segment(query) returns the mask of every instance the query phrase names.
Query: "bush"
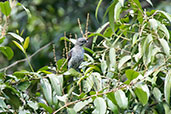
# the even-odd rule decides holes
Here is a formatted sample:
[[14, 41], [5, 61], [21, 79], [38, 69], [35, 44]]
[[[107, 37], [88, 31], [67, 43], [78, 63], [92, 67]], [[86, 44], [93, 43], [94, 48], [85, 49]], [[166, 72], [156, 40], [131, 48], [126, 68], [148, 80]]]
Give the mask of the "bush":
[[[26, 50], [29, 44], [29, 36], [24, 40], [20, 34], [12, 33], [7, 33], [18, 39], [14, 43], [24, 54], [27, 58], [22, 61], [27, 61], [30, 67], [31, 71], [24, 70], [15, 72], [11, 74], [6, 74], [5, 71], [0, 73], [0, 84], [1, 82], [0, 91], [1, 96], [0, 99], [0, 112], [9, 113], [37, 113], [46, 112], [55, 114], [56, 113], [67, 113], [72, 114], [81, 113], [88, 114], [92, 113], [94, 114], [117, 113], [164, 113], [168, 114], [171, 113], [170, 106], [171, 76], [171, 55], [170, 51], [171, 41], [170, 32], [167, 27], [170, 26], [171, 20], [171, 15], [163, 11], [159, 10], [145, 11], [141, 6], [138, 0], [119, 1], [115, 0], [111, 4], [107, 9], [104, 16], [109, 16], [109, 22], [107, 22], [95, 32], [88, 35], [88, 38], [93, 38], [93, 41], [91, 49], [85, 48], [89, 54], [85, 53], [85, 60], [81, 65], [81, 72], [78, 72], [73, 69], [67, 70], [66, 63], [67, 59], [63, 58], [57, 61], [55, 67], [50, 66], [46, 66], [36, 71], [34, 71], [30, 62], [29, 63], [30, 56], [28, 56]], [[1, 2], [0, 6], [3, 13], [7, 20], [10, 15], [11, 9], [9, 2]], [[13, 56], [13, 52], [11, 48], [6, 46], [1, 46], [0, 49], [3, 54], [10, 60]], [[2, 43], [5, 38], [7, 29], [5, 25], [6, 20], [2, 29], [1, 30], [1, 37], [0, 42]], [[99, 8], [102, 0], [100, 0], [97, 6], [95, 14], [97, 18]], [[65, 36], [60, 39], [63, 39], [67, 45], [67, 39]], [[73, 77], [73, 81], [70, 83], [70, 77]], [[97, 39], [102, 39], [98, 44]], [[150, 0], [147, 1], [152, 5]]]

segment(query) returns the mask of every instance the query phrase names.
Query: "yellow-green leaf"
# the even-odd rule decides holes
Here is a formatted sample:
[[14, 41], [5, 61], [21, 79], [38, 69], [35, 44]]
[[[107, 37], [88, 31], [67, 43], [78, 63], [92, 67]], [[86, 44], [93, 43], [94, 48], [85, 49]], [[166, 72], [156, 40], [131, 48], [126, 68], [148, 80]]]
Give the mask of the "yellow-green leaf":
[[26, 50], [28, 48], [29, 44], [29, 39], [30, 41], [29, 37], [27, 37], [24, 42], [23, 48]]
[[4, 15], [9, 16], [11, 12], [11, 8], [9, 2], [10, 1], [5, 1], [7, 2], [0, 2], [0, 10]]
[[25, 53], [24, 49], [18, 42], [14, 41], [13, 41], [16, 46], [24, 53]]

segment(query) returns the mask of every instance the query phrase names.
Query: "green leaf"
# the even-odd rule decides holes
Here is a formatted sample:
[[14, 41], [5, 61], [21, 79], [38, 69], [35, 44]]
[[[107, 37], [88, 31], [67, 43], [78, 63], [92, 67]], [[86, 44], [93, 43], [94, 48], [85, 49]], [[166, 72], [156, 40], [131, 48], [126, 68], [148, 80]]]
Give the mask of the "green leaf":
[[18, 78], [19, 79], [23, 79], [26, 75], [30, 74], [28, 73], [31, 73], [26, 70], [20, 70], [22, 71], [17, 71], [12, 74]]
[[25, 41], [24, 40], [22, 37], [15, 33], [9, 32], [7, 33], [9, 34], [21, 42]]
[[139, 33], [135, 33], [132, 40], [132, 47], [137, 43], [137, 39], [139, 35]]
[[61, 96], [62, 95], [63, 81], [63, 75], [47, 74], [49, 75], [47, 75], [49, 78], [53, 88], [58, 96]]
[[168, 30], [165, 25], [160, 23], [161, 22], [157, 22], [159, 23], [159, 29], [163, 31], [165, 33], [167, 40], [168, 41], [169, 41], [170, 35]]
[[151, 1], [152, 0], [146, 0], [152, 7], [153, 5]]
[[78, 112], [82, 109], [87, 105], [93, 101], [91, 98], [88, 100], [81, 101], [75, 104], [73, 108], [75, 111], [76, 112]]
[[0, 44], [3, 43], [3, 42], [5, 38], [6, 37], [2, 37], [1, 39], [0, 37]]
[[149, 21], [150, 25], [153, 30], [157, 31], [158, 25], [158, 24], [157, 20], [153, 19], [149, 19]]
[[0, 2], [0, 10], [5, 16], [9, 16], [11, 12], [11, 8], [9, 2], [10, 1], [6, 1], [4, 2]]
[[162, 94], [158, 88], [156, 86], [153, 90], [153, 92], [152, 92], [154, 96], [158, 102], [161, 102]]
[[29, 37], [27, 37], [24, 42], [23, 48], [26, 50], [28, 48], [29, 44], [29, 39], [30, 41]]
[[57, 108], [58, 106], [59, 101], [57, 96], [58, 96], [54, 90], [53, 93], [53, 103]]
[[76, 70], [72, 68], [70, 69], [63, 74], [65, 75], [68, 76], [66, 75], [71, 76], [78, 77], [82, 75], [82, 74], [76, 71]]
[[15, 109], [20, 109], [18, 108], [22, 106], [22, 103], [19, 96], [18, 97], [18, 93], [17, 90], [9, 86], [7, 87], [4, 89], [3, 88], [3, 92], [2, 90], [4, 96], [5, 96], [7, 101], [10, 105], [11, 106]]
[[123, 8], [124, 5], [124, 1], [126, 0], [119, 0], [119, 2]]
[[107, 99], [107, 103], [111, 111], [113, 111], [114, 114], [119, 114], [119, 112], [118, 108], [111, 100]]
[[114, 21], [114, 5], [112, 5], [109, 10], [109, 23], [112, 30], [114, 33], [115, 28]]
[[170, 95], [171, 91], [170, 93], [171, 89], [171, 71], [170, 69], [165, 78], [164, 87], [164, 96], [167, 103], [170, 104]]
[[171, 22], [171, 15], [163, 11], [159, 10], [156, 10], [159, 12], [165, 15], [167, 19]]
[[169, 106], [165, 103], [163, 105], [165, 112], [165, 114], [171, 114], [171, 111]]
[[26, 89], [30, 86], [30, 82], [28, 81], [23, 81], [25, 82], [20, 82], [17, 86], [18, 89], [24, 92], [26, 92]]
[[96, 108], [95, 109], [93, 112], [93, 114], [105, 114], [107, 109], [106, 103], [104, 99], [100, 97], [98, 97], [94, 100], [94, 104]]
[[40, 81], [43, 92], [44, 95], [46, 100], [47, 100], [48, 104], [51, 105], [53, 104], [52, 97], [52, 89], [50, 84], [48, 80], [44, 78], [43, 77]]
[[42, 103], [38, 103], [39, 105], [40, 106], [44, 108], [45, 110], [51, 114], [53, 111], [53, 110], [50, 106], [46, 106], [48, 105]]
[[67, 108], [67, 112], [69, 113], [66, 114], [77, 114], [73, 108]]
[[114, 19], [117, 23], [118, 19], [119, 21], [121, 9], [122, 6], [120, 2], [118, 2], [115, 7], [114, 10]]
[[115, 71], [116, 65], [116, 57], [115, 50], [112, 46], [112, 48], [110, 48], [109, 52], [110, 66], [109, 67], [110, 71]]
[[13, 50], [9, 47], [0, 47], [0, 51], [9, 59], [7, 60], [11, 60], [13, 58], [14, 54]]
[[122, 69], [121, 68], [127, 61], [131, 59], [131, 57], [132, 56], [128, 55], [123, 57], [120, 59], [118, 66], [118, 69]]
[[68, 98], [68, 94], [66, 94], [62, 96], [56, 96], [58, 100], [62, 101], [62, 102], [66, 103]]
[[92, 54], [95, 52], [89, 48], [84, 47], [84, 50], [90, 52]]
[[25, 53], [25, 52], [24, 48], [18, 43], [19, 42], [13, 41], [16, 46], [24, 53]]
[[5, 102], [4, 103], [5, 98], [1, 97], [0, 98], [0, 108], [8, 108]]
[[115, 93], [115, 98], [117, 103], [120, 108], [125, 109], [128, 107], [128, 99], [125, 94], [122, 90], [117, 90]]
[[27, 102], [28, 104], [32, 109], [36, 110], [40, 107], [38, 107], [38, 103], [37, 102], [29, 101]]
[[[64, 65], [65, 62], [67, 60], [64, 58], [58, 60], [56, 64], [57, 64], [57, 68], [58, 68], [58, 70], [60, 70], [60, 71], [62, 70], [62, 71], [66, 71], [67, 70], [67, 64]], [[63, 68], [61, 69], [61, 67]], [[63, 67], [62, 67], [63, 66]]]
[[105, 53], [102, 54], [101, 67], [102, 73], [105, 74], [106, 73], [107, 65], [106, 61], [104, 60], [105, 56]]
[[159, 39], [160, 42], [165, 53], [169, 58], [170, 55], [170, 49], [169, 45], [166, 40], [162, 38], [163, 39]]
[[30, 10], [25, 7], [25, 6], [18, 2], [17, 5], [24, 7], [23, 8], [26, 12], [29, 18], [31, 17], [31, 15]]
[[[87, 77], [84, 85], [84, 90], [88, 92], [90, 91], [94, 84], [93, 77], [93, 75], [91, 75]], [[80, 82], [79, 81], [79, 83], [80, 83]]]
[[112, 101], [113, 104], [117, 104], [115, 97], [113, 92], [107, 94], [107, 98]]
[[140, 102], [144, 105], [146, 105], [149, 99], [149, 93], [150, 95], [149, 90], [147, 85], [138, 85], [135, 90], [135, 94], [136, 94]]
[[98, 17], [97, 16], [99, 8], [103, 0], [99, 0], [98, 4], [96, 8], [95, 15], [97, 21], [98, 19]]
[[139, 73], [131, 69], [125, 71], [127, 72], [125, 73], [127, 78], [131, 81], [136, 78], [138, 77]]

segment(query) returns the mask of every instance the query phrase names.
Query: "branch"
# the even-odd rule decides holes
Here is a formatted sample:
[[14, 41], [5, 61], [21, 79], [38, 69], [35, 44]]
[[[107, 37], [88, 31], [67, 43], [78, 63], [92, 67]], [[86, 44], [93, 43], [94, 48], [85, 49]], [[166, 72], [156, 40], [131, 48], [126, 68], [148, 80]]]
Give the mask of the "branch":
[[79, 102], [85, 100], [99, 95], [103, 95], [108, 93], [115, 92], [120, 89], [122, 89], [126, 88], [126, 85], [122, 85], [124, 86], [121, 86], [117, 88], [115, 88], [109, 91], [102, 93], [97, 93], [97, 94], [86, 97], [79, 100], [74, 101], [66, 104], [57, 110], [52, 113], [53, 114], [55, 114], [64, 108], [65, 108], [71, 105]]
[[[7, 70], [12, 67], [18, 64], [19, 63], [26, 61], [27, 61], [26, 57], [25, 59], [22, 59], [17, 61], [13, 63], [8, 66], [1, 69], [0, 68], [0, 72], [6, 70]], [[53, 43], [51, 42], [42, 47], [34, 53], [27, 58], [30, 59], [34, 56], [45, 48], [46, 48]]]
[[[125, 89], [130, 87], [138, 83], [143, 82], [149, 75], [147, 70], [144, 75], [143, 80], [142, 78], [139, 82], [139, 79], [132, 80], [132, 83], [131, 81], [129, 85], [123, 84], [118, 87], [102, 93], [97, 93], [97, 94], [86, 97], [79, 100], [74, 101], [66, 104], [57, 110], [52, 113], [53, 114], [55, 114], [64, 108], [65, 108], [71, 105], [79, 102], [85, 100], [99, 95], [103, 95], [113, 92], [115, 92], [120, 89]], [[163, 65], [160, 66], [154, 69], [153, 70], [151, 73], [151, 74], [162, 67]]]

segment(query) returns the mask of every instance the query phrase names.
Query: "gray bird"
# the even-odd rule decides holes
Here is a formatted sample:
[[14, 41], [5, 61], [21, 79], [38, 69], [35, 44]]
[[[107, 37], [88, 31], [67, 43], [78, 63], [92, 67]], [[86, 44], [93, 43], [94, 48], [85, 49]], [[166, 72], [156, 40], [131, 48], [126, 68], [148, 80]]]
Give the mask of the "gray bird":
[[68, 69], [73, 68], [78, 71], [79, 69], [80, 64], [83, 62], [84, 56], [84, 50], [82, 46], [87, 43], [87, 40], [84, 38], [78, 38], [76, 42], [74, 47], [72, 48], [68, 54], [68, 60], [69, 58], [68, 62], [69, 60], [68, 65]]

